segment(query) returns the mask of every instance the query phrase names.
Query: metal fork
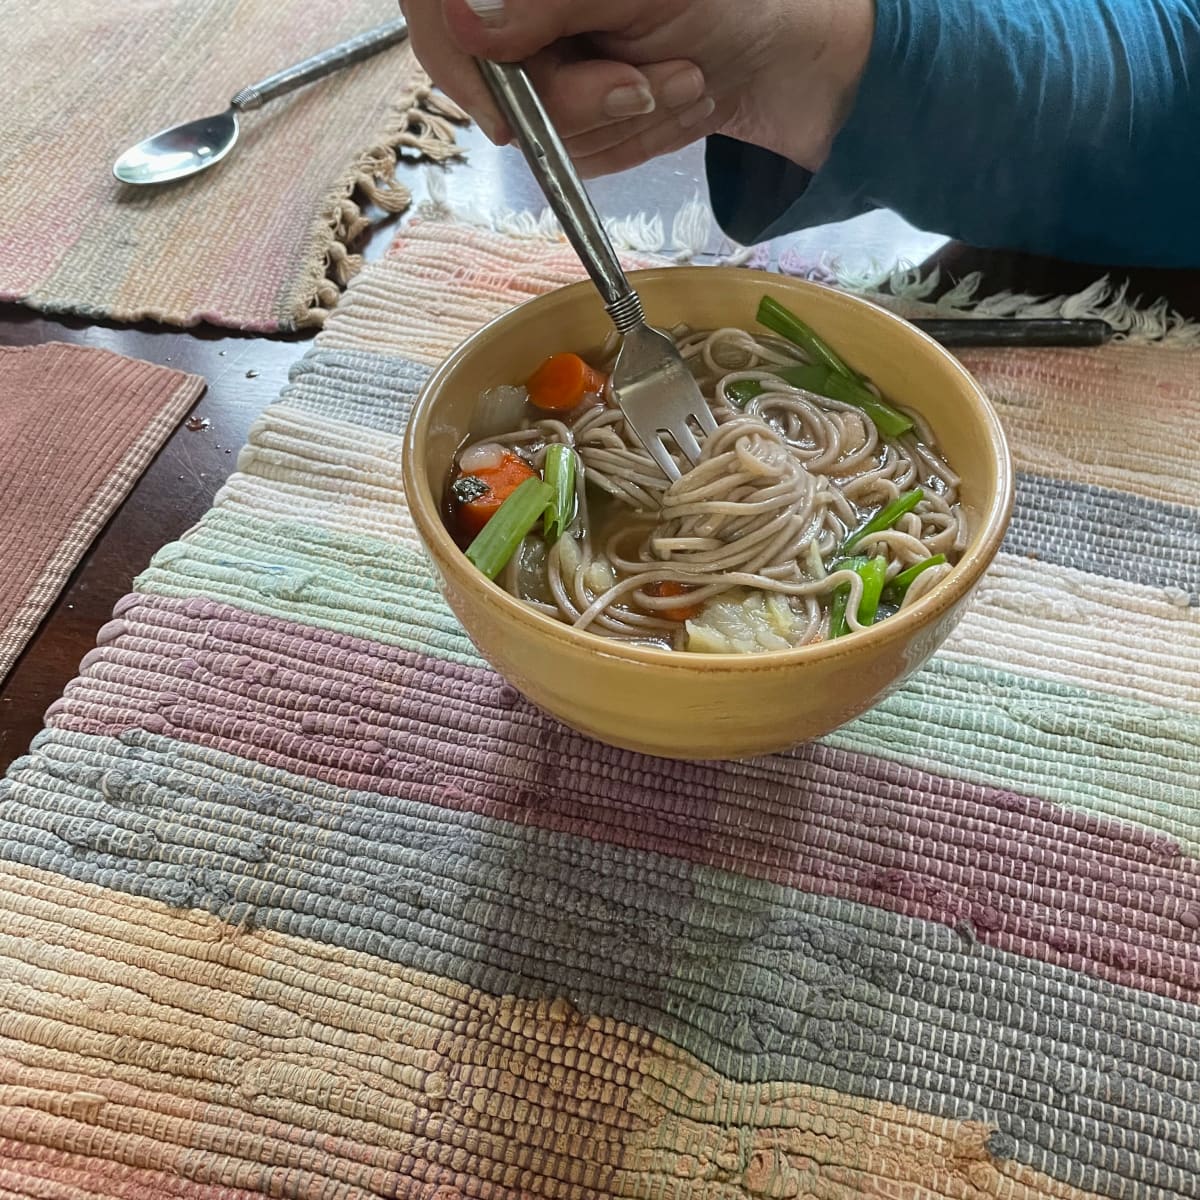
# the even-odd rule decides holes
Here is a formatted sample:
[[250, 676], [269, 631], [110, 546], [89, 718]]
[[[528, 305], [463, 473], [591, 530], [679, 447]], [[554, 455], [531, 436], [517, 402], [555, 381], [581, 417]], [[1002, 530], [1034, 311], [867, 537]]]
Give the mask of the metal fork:
[[698, 436], [715, 433], [717, 421], [669, 334], [647, 325], [640, 299], [623, 270], [593, 204], [527, 74], [521, 65], [479, 61], [480, 70], [503, 115], [516, 133], [521, 150], [549, 204], [600, 293], [622, 341], [610, 380], [613, 392], [629, 427], [669, 479], [678, 479], [681, 471], [663, 437], [670, 436], [681, 453], [695, 465], [702, 451]]

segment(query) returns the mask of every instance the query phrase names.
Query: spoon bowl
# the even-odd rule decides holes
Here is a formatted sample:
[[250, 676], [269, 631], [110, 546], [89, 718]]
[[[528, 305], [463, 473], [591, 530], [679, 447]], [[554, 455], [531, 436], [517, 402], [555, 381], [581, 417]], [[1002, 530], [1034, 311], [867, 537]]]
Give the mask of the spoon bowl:
[[125, 151], [116, 161], [112, 173], [121, 182], [136, 185], [164, 183], [196, 174], [224, 158], [236, 144], [240, 132], [236, 111], [232, 107], [221, 113], [164, 129]]
[[239, 91], [224, 112], [164, 129], [125, 151], [115, 162], [112, 172], [118, 181], [132, 185], [155, 185], [188, 177], [208, 168], [225, 157], [236, 144], [239, 133], [238, 114], [258, 109], [265, 103], [338, 71], [364, 61], [407, 37], [407, 27], [403, 18], [385, 23]]

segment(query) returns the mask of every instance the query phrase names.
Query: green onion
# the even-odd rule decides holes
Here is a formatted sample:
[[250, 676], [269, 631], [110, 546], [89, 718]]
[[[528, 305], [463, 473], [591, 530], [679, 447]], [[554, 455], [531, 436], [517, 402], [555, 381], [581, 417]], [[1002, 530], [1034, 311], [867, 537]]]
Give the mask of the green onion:
[[467, 549], [466, 556], [480, 571], [493, 580], [507, 564], [525, 537], [545, 511], [554, 494], [553, 488], [538, 479], [527, 479], [505, 500]]
[[757, 314], [757, 321], [775, 333], [803, 349], [814, 363], [822, 364], [850, 380], [857, 380], [857, 376], [831, 347], [806, 323], [779, 302], [769, 296], [763, 296]]
[[926, 570], [935, 566], [945, 564], [947, 560], [944, 554], [939, 553], [923, 560], [898, 573], [890, 582], [887, 588], [888, 592], [895, 592], [902, 597], [914, 580]]
[[754, 380], [740, 380], [725, 386], [725, 394], [731, 403], [740, 408], [763, 392], [762, 384]]
[[[860, 557], [846, 560], [838, 565], [838, 569], [853, 568], [862, 581], [862, 593], [858, 609], [857, 618], [860, 625], [869, 625], [875, 622], [886, 578], [887, 560], [881, 555], [868, 560]], [[831, 608], [830, 639], [843, 636], [850, 631], [847, 616], [850, 585], [845, 583], [835, 590]]]
[[547, 540], [552, 543], [567, 529], [575, 514], [576, 492], [575, 482], [576, 468], [574, 451], [566, 445], [552, 444], [546, 448], [544, 471], [544, 481], [553, 491], [553, 495], [547, 507], [544, 527]]
[[[913, 420], [878, 398], [864, 386], [835, 372], [827, 366], [816, 364], [800, 364], [776, 369], [772, 372], [791, 386], [859, 408], [870, 418], [885, 436], [898, 437], [913, 429]], [[740, 408], [763, 392], [763, 386], [756, 380], [740, 380], [726, 386], [726, 393], [731, 401]]]
[[[830, 611], [830, 639], [844, 635], [847, 631], [846, 612], [850, 590], [850, 583], [840, 585], [833, 590]], [[830, 565], [829, 574], [848, 569], [857, 571], [867, 563], [868, 559], [863, 556], [836, 560]]]
[[912, 511], [923, 498], [923, 489], [917, 488], [897, 498], [880, 511], [860, 529], [849, 537], [843, 548], [843, 553], [847, 553], [869, 536], [890, 529], [904, 515]]
[[882, 556], [876, 556], [857, 570], [863, 581], [863, 591], [857, 616], [860, 624], [869, 625], [875, 622], [884, 586], [886, 581], [887, 559]]
[[827, 575], [835, 573], [837, 571], [849, 569], [855, 570], [860, 566], [865, 564], [869, 559], [865, 556], [850, 556], [848, 557], [840, 557], [832, 560], [825, 570]]
[[793, 386], [848, 404], [861, 410], [870, 418], [885, 436], [898, 437], [914, 428], [913, 423], [909, 417], [885, 402], [856, 380], [848, 379], [825, 367], [805, 365], [786, 367], [777, 372], [782, 379]]

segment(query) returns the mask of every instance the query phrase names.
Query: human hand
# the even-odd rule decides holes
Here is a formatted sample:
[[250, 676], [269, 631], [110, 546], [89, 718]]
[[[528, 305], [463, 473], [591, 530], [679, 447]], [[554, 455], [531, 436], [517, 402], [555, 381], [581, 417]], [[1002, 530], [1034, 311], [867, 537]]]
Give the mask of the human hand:
[[759, 0], [744, 6], [721, 0], [530, 0], [401, 0], [417, 55], [436, 82], [474, 116], [491, 139], [502, 144], [512, 139], [473, 62], [476, 57], [526, 62], [540, 94], [583, 175], [597, 175], [625, 169], [719, 131], [770, 148], [813, 170], [821, 164], [850, 104], [869, 51], [874, 15], [872, 0]]

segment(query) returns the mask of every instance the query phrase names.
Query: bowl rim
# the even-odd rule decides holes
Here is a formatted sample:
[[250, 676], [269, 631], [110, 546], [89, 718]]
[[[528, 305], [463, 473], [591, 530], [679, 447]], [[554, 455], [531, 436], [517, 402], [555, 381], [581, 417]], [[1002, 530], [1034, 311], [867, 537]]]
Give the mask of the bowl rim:
[[466, 588], [476, 587], [508, 615], [560, 645], [634, 663], [675, 671], [719, 670], [742, 672], [792, 669], [805, 663], [861, 656], [889, 643], [903, 642], [966, 598], [992, 562], [1004, 537], [1012, 513], [1015, 481], [1011, 452], [1000, 420], [989, 397], [957, 358], [927, 334], [897, 314], [866, 299], [820, 283], [742, 266], [657, 266], [628, 272], [633, 284], [681, 274], [729, 275], [760, 280], [765, 288], [818, 292], [869, 319], [896, 326], [904, 336], [921, 343], [934, 354], [972, 397], [989, 433], [988, 444], [999, 484], [988, 505], [976, 536], [953, 569], [915, 604], [880, 623], [844, 638], [785, 649], [744, 654], [683, 652], [626, 643], [574, 627], [529, 607], [472, 566], [445, 526], [440, 501], [429, 488], [421, 452], [434, 411], [433, 398], [460, 363], [475, 352], [477, 342], [531, 309], [589, 294], [600, 302], [590, 281], [583, 280], [528, 299], [487, 322], [456, 347], [430, 374], [413, 404], [402, 443], [402, 467], [406, 499], [419, 536], [438, 573], [448, 568]]

